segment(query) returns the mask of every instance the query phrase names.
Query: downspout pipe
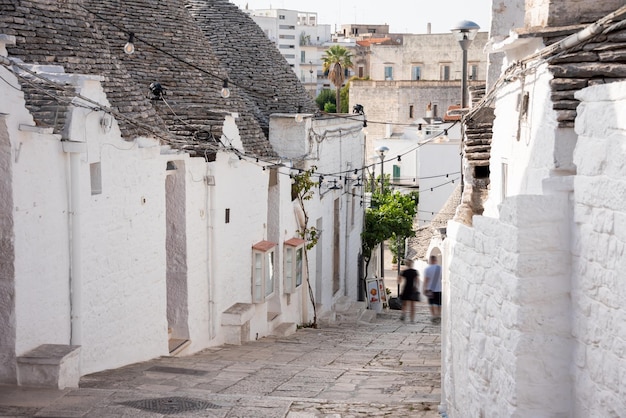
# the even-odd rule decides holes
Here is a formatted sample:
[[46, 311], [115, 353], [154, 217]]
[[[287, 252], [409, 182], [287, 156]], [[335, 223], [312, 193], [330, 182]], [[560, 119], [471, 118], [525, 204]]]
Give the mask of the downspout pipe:
[[82, 341], [82, 287], [83, 283], [82, 270], [82, 258], [81, 203], [80, 199], [81, 181], [80, 171], [82, 154], [87, 152], [87, 144], [84, 142], [68, 141], [62, 141], [63, 151], [69, 153], [70, 165], [69, 221], [70, 231], [70, 275], [69, 279], [70, 297], [70, 316], [71, 326], [70, 345], [81, 345]]

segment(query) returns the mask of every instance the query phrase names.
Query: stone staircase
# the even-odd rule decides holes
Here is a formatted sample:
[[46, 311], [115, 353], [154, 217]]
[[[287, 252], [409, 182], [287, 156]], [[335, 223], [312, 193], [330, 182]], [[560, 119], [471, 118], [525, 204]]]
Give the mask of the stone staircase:
[[342, 296], [334, 303], [332, 309], [321, 314], [318, 321], [321, 325], [346, 324], [371, 323], [376, 319], [377, 313], [373, 310], [367, 309], [367, 302], [362, 302], [354, 301], [346, 296]]

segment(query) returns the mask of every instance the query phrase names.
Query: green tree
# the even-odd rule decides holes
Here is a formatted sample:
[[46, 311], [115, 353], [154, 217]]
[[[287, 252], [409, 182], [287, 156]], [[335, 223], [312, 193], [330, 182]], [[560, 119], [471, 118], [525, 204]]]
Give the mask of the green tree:
[[325, 108], [326, 103], [332, 103], [334, 106], [336, 103], [335, 91], [327, 89], [323, 89], [320, 93], [315, 100], [320, 110], [324, 110]]
[[340, 94], [341, 88], [345, 79], [345, 71], [353, 67], [352, 60], [352, 55], [348, 49], [340, 45], [334, 45], [327, 49], [322, 57], [323, 65], [323, 71], [328, 71], [329, 80], [336, 86], [336, 100], [337, 110], [341, 110], [341, 101]]
[[367, 273], [373, 250], [377, 245], [391, 238], [403, 240], [416, 234], [413, 228], [413, 220], [417, 211], [417, 193], [403, 194], [398, 191], [392, 192], [388, 189], [383, 188], [383, 194], [376, 190], [372, 195], [371, 206], [365, 211], [365, 221], [364, 230], [361, 235], [362, 241], [362, 252], [365, 263], [365, 270]]

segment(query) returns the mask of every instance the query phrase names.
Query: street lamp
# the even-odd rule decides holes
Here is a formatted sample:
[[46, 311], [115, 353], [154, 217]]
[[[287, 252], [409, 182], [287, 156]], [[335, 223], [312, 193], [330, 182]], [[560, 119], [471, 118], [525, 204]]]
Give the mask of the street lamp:
[[[381, 162], [381, 181], [380, 192], [382, 197], [384, 191], [384, 159], [385, 155], [389, 150], [389, 148], [385, 146], [378, 146], [375, 150], [380, 158]], [[380, 247], [380, 260], [381, 278], [384, 278], [384, 240]]]
[[463, 109], [467, 108], [467, 51], [480, 28], [479, 25], [474, 22], [466, 20], [462, 20], [450, 29], [459, 43], [463, 52], [462, 67], [462, 97], [461, 108]]

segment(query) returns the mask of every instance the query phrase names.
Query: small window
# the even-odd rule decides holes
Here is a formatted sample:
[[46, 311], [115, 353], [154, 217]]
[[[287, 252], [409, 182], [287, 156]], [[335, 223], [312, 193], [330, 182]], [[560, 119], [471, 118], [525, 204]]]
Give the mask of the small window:
[[478, 80], [478, 65], [474, 64], [473, 64], [471, 66], [470, 64], [469, 79], [472, 80]]
[[411, 70], [411, 79], [414, 80], [420, 80], [421, 78], [421, 67], [419, 66], [413, 66]]
[[414, 107], [415, 106], [411, 105], [409, 107], [409, 118], [414, 118]]
[[253, 246], [252, 257], [252, 298], [254, 303], [262, 303], [274, 292], [275, 272], [275, 260], [274, 256], [276, 244], [268, 241], [261, 241]]
[[102, 187], [101, 166], [101, 162], [95, 163], [90, 163], [90, 171], [91, 193], [93, 195], [102, 194]]
[[358, 68], [358, 76], [359, 78], [363, 78], [364, 76], [364, 67], [360, 66]]
[[385, 66], [387, 67], [384, 67], [384, 79], [387, 80], [393, 80], [393, 67], [389, 66]]
[[450, 80], [450, 66], [446, 64], [445, 65], [441, 65], [440, 70], [441, 70], [440, 77], [441, 80]]
[[394, 181], [398, 181], [400, 177], [400, 175], [401, 167], [397, 165], [393, 165], [393, 177]]
[[284, 289], [285, 293], [293, 293], [302, 283], [303, 275], [304, 246], [305, 242], [303, 239], [293, 238], [285, 242], [284, 249]]
[[279, 20], [285, 20], [285, 15], [279, 15]]

